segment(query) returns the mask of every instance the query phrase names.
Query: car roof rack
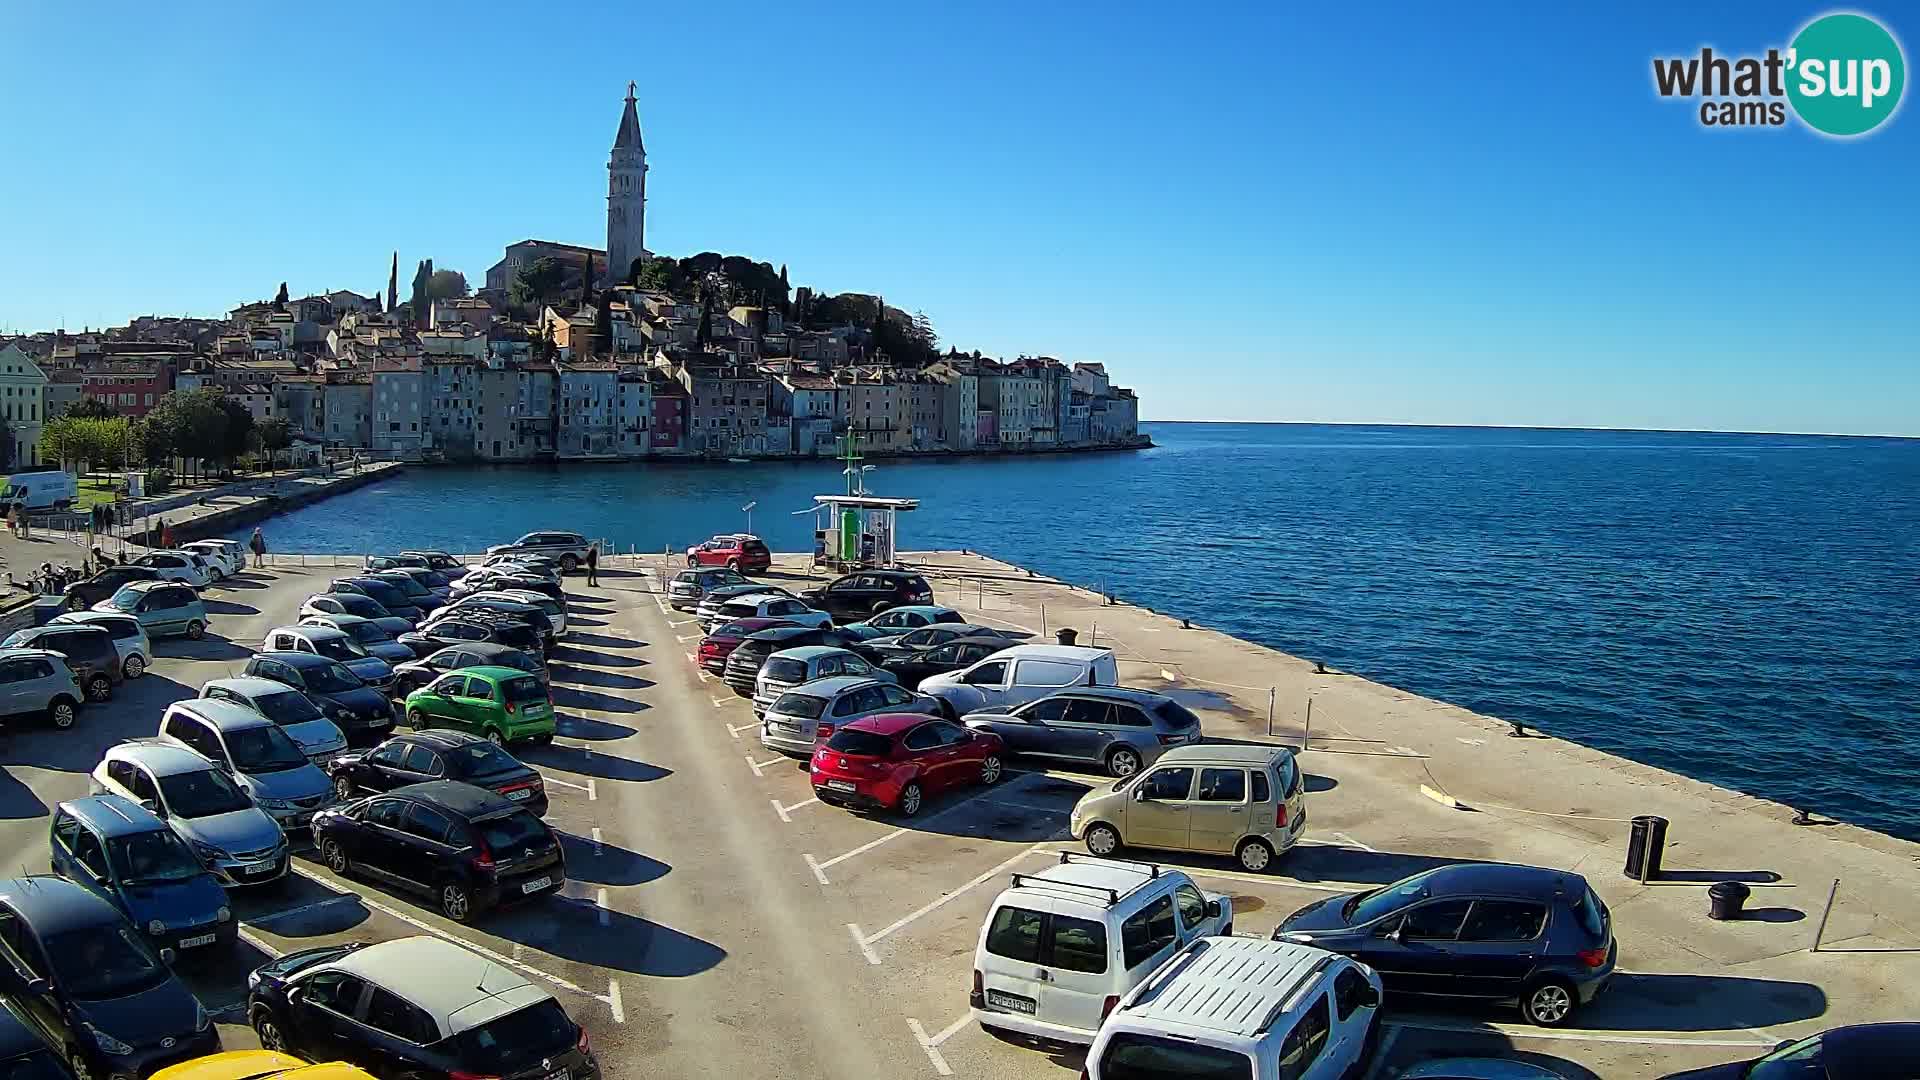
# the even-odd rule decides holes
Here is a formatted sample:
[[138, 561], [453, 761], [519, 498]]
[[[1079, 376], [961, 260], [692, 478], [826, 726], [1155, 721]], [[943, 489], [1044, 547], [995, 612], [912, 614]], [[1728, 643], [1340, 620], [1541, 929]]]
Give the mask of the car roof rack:
[[1117, 889], [1071, 882], [1053, 880], [1035, 876], [1016, 873], [1011, 875], [1013, 886], [1017, 888], [1023, 887], [1041, 890], [1068, 890], [1096, 895], [1104, 898], [1106, 907], [1113, 907], [1119, 902], [1121, 895]]
[[1106, 865], [1120, 865], [1139, 869], [1147, 873], [1148, 879], [1158, 879], [1163, 869], [1157, 864], [1095, 856], [1063, 850], [1059, 852], [1061, 865], [1076, 861], [1088, 862]]

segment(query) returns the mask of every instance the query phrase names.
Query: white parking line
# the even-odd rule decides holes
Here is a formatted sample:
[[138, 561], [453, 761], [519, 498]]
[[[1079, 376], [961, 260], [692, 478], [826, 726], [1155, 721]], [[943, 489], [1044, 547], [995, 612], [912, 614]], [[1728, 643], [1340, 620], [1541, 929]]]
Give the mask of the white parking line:
[[[1183, 869], [1190, 877], [1237, 881], [1335, 894], [1340, 894], [1366, 891], [1370, 886], [1359, 884], [1328, 885], [1307, 883], [1275, 875], [1263, 875], [1224, 870], [1216, 870], [1184, 865]], [[1078, 851], [1078, 848], [1041, 847], [1045, 851]]]
[[271, 959], [278, 959], [283, 955], [280, 950], [271, 945], [243, 925], [238, 928], [237, 932], [240, 939], [265, 954]]
[[932, 1045], [938, 1046], [942, 1044], [972, 1022], [973, 1018], [970, 1011], [957, 1019], [945, 1029], [931, 1038]]
[[757, 762], [750, 754], [742, 756], [757, 777], [765, 776], [763, 770], [791, 759], [783, 757], [774, 759], [764, 762]]
[[967, 882], [936, 900], [899, 919], [871, 936], [859, 939], [859, 943], [871, 962], [877, 965], [881, 963], [869, 947], [884, 939], [976, 887], [998, 876], [1023, 860], [1043, 850], [1041, 846], [1036, 844]]
[[820, 877], [822, 885], [827, 883], [824, 870], [848, 859], [854, 857], [906, 834], [908, 830], [897, 829], [890, 833], [823, 862], [814, 862], [812, 855], [806, 855], [807, 861], [815, 867], [816, 876]]
[[818, 803], [818, 797], [813, 797], [789, 806], [784, 806], [776, 799], [769, 800], [778, 816], [783, 822], [791, 823], [790, 813], [806, 806]]
[[710, 701], [715, 708], [723, 708], [739, 699], [723, 699], [710, 697]]
[[761, 726], [759, 722], [747, 723], [749, 724], [736, 725], [730, 724], [726, 725], [731, 737], [737, 740], [740, 736], [740, 732], [759, 728]]
[[598, 910], [598, 918], [599, 924], [603, 929], [610, 926], [610, 913], [607, 906], [607, 890], [603, 886], [596, 891], [595, 903]]
[[609, 978], [609, 993], [606, 1000], [615, 1023], [625, 1024], [625, 1017], [620, 986], [616, 979]]
[[593, 854], [598, 857], [603, 853], [602, 838], [602, 833], [600, 827], [594, 827], [591, 831], [591, 840], [593, 848]]
[[592, 788], [592, 777], [587, 784], [581, 784], [559, 779], [543, 771], [541, 774], [546, 783], [553, 784], [576, 790], [591, 792]]
[[350, 902], [357, 902], [357, 896], [343, 894], [306, 904], [293, 908], [256, 916], [243, 921], [243, 925], [270, 923], [333, 905]]
[[803, 854], [804, 859], [820, 885], [824, 886], [830, 884], [823, 870], [811, 854]]
[[878, 957], [867, 945], [860, 929], [856, 924], [850, 923], [846, 925], [855, 944], [862, 952], [870, 963], [876, 966], [880, 965], [881, 961]]
[[938, 1050], [938, 1044], [928, 1036], [919, 1020], [909, 1017], [907, 1021], [911, 1031], [928, 1057], [937, 1074], [941, 1076], [953, 1076], [952, 1070]]
[[1349, 834], [1342, 832], [1332, 832], [1327, 835], [1345, 842], [1346, 845], [1370, 853], [1377, 853], [1377, 849], [1369, 846], [1355, 839]]
[[[676, 635], [676, 639], [680, 642], [687, 642], [698, 638], [702, 635], [694, 634], [696, 635]], [[691, 659], [692, 654], [688, 654]]]
[[1609, 1035], [1581, 1032], [1548, 1032], [1537, 1028], [1491, 1023], [1478, 1026], [1467, 1024], [1442, 1024], [1391, 1020], [1383, 1022], [1385, 1027], [1438, 1032], [1473, 1034], [1498, 1034], [1508, 1038], [1635, 1045], [1690, 1046], [1725, 1048], [1772, 1047], [1775, 1043], [1769, 1040], [1699, 1039], [1635, 1035]]

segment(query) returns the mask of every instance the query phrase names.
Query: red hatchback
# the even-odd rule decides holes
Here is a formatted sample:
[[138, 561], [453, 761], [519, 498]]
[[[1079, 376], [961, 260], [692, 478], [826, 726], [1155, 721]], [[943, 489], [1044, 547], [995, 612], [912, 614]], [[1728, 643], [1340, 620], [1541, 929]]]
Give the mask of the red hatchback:
[[765, 617], [750, 617], [731, 621], [718, 626], [700, 642], [697, 655], [700, 666], [716, 675], [724, 674], [727, 658], [748, 635], [764, 629], [796, 625], [788, 620]]
[[998, 782], [1003, 773], [1003, 743], [998, 736], [918, 713], [887, 713], [864, 717], [841, 728], [813, 753], [810, 766], [812, 784], [820, 801], [850, 808], [886, 809], [910, 818], [919, 812], [928, 797], [947, 789]]
[[687, 567], [722, 566], [739, 572], [758, 573], [767, 571], [771, 565], [770, 550], [762, 539], [750, 534], [728, 534], [716, 536], [703, 544], [687, 549]]

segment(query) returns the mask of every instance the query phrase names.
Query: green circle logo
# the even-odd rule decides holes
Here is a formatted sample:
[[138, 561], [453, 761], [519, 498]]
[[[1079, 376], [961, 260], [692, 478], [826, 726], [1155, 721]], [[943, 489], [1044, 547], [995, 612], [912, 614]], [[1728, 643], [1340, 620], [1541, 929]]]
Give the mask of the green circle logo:
[[1808, 24], [1793, 40], [1788, 55], [1789, 76], [1786, 94], [1796, 114], [1813, 129], [1832, 136], [1848, 137], [1863, 134], [1879, 126], [1896, 111], [1904, 88], [1905, 62], [1900, 45], [1882, 25], [1868, 17], [1848, 12], [1825, 15]]

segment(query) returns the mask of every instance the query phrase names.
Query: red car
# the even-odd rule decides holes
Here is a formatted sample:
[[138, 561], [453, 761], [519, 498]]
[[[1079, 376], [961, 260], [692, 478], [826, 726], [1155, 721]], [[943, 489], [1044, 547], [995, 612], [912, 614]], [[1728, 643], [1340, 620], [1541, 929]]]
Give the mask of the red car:
[[762, 617], [752, 617], [733, 620], [717, 627], [700, 641], [697, 654], [698, 664], [712, 674], [723, 675], [728, 657], [748, 635], [764, 629], [797, 625], [785, 619]]
[[762, 539], [750, 534], [727, 534], [716, 536], [703, 544], [688, 549], [686, 553], [686, 565], [691, 568], [706, 566], [722, 566], [742, 573], [758, 573], [767, 571], [771, 565], [770, 550]]
[[929, 796], [961, 786], [996, 783], [1003, 775], [1003, 743], [998, 736], [918, 713], [884, 713], [861, 718], [837, 730], [813, 755], [810, 766], [812, 784], [820, 801], [849, 808], [887, 809], [909, 818], [918, 813]]

